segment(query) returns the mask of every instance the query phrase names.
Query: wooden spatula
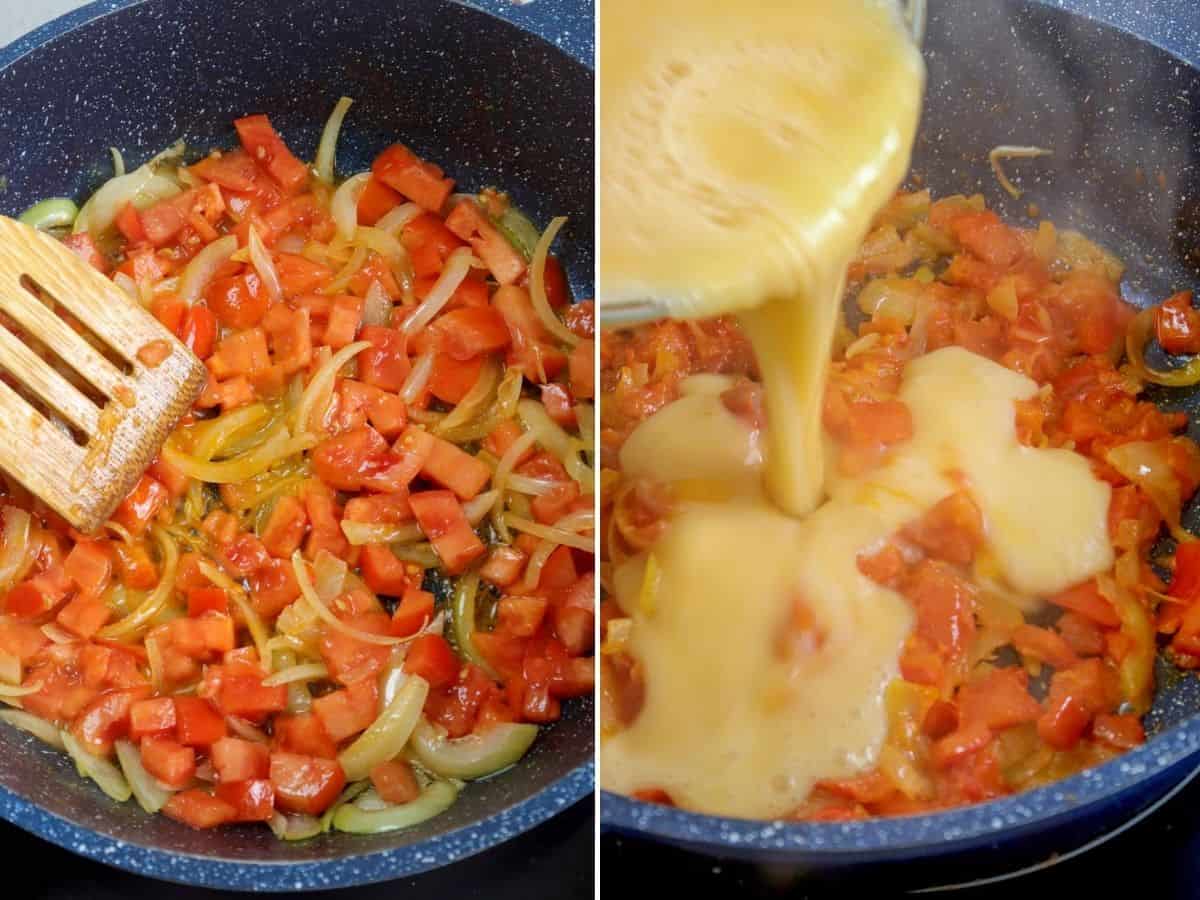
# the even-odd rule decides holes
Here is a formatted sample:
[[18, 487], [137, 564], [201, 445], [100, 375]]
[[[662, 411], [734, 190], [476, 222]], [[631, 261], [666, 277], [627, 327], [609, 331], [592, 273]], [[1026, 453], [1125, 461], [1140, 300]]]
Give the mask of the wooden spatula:
[[[0, 467], [84, 533], [99, 529], [130, 490], [204, 386], [207, 369], [191, 352], [125, 292], [52, 237], [0, 215], [0, 310], [9, 320], [0, 317], [0, 369], [10, 378], [0, 381]], [[110, 351], [101, 353], [48, 304], [47, 299], [78, 320]], [[43, 352], [49, 350], [93, 390], [79, 390]], [[10, 384], [15, 383], [62, 419], [54, 423]], [[45, 345], [35, 349], [28, 344], [31, 339]], [[75, 437], [62, 423], [73, 426]]]

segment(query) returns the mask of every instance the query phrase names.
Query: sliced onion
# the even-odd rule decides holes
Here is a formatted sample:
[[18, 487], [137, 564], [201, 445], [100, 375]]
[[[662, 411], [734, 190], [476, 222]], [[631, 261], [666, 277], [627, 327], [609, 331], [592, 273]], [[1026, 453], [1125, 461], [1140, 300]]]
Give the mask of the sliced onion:
[[115, 177], [104, 184], [86, 203], [75, 219], [73, 229], [74, 234], [87, 232], [95, 236], [107, 231], [125, 205], [131, 203], [139, 210], [145, 209], [163, 200], [176, 196], [182, 192], [180, 186], [171, 178], [156, 174], [151, 164], [147, 164], [126, 175]]
[[[595, 553], [595, 539], [582, 536], [575, 532], [594, 529], [594, 514], [591, 510], [566, 515], [552, 526], [543, 525], [534, 521], [513, 515], [506, 516], [506, 523], [515, 529], [554, 543], [568, 546], [590, 553]], [[568, 523], [574, 517], [578, 517]]]
[[438, 775], [467, 780], [485, 777], [507, 768], [518, 762], [535, 740], [539, 730], [537, 725], [525, 723], [501, 723], [494, 725], [485, 732], [450, 741], [426, 720], [422, 719], [413, 734], [410, 746], [417, 759], [428, 769]]
[[374, 227], [378, 230], [386, 232], [394, 236], [399, 236], [406, 225], [422, 213], [422, 208], [415, 203], [405, 203], [391, 210], [375, 223]]
[[324, 128], [318, 148], [315, 164], [318, 177], [327, 184], [333, 184], [335, 176], [336, 150], [342, 126], [346, 115], [354, 101], [350, 98], [342, 96], [337, 103]]
[[431, 349], [422, 353], [413, 366], [402, 387], [400, 395], [406, 404], [413, 404], [421, 396], [429, 381], [435, 359], [435, 351]]
[[450, 782], [438, 781], [429, 785], [417, 799], [409, 803], [378, 810], [365, 810], [351, 803], [342, 806], [333, 819], [333, 827], [340, 831], [359, 834], [376, 834], [411, 827], [439, 815], [453, 804], [458, 794], [458, 788]]
[[139, 750], [127, 740], [118, 740], [115, 744], [115, 750], [121, 769], [134, 797], [143, 810], [151, 814], [159, 812], [169, 800], [172, 792], [164, 789], [147, 771], [142, 763]]
[[6, 591], [23, 577], [35, 561], [30, 540], [31, 528], [31, 517], [27, 511], [16, 506], [11, 505], [4, 507], [0, 517], [3, 531], [0, 540], [0, 591]]
[[396, 757], [404, 748], [418, 722], [429, 691], [429, 684], [418, 675], [410, 674], [393, 699], [374, 722], [348, 747], [340, 753], [338, 758], [348, 781], [357, 781], [368, 777], [373, 768]]
[[52, 642], [56, 644], [66, 644], [73, 643], [79, 640], [76, 636], [56, 623], [50, 622], [41, 626], [42, 633]]
[[331, 214], [336, 225], [339, 237], [348, 242], [354, 239], [358, 226], [358, 203], [372, 176], [370, 172], [364, 172], [353, 176], [345, 181], [335, 192], [331, 204]]
[[451, 429], [468, 423], [486, 408], [491, 401], [501, 380], [503, 365], [494, 357], [489, 355], [486, 358], [476, 381], [467, 393], [448, 415], [437, 424], [433, 431], [440, 435]]
[[506, 488], [515, 492], [535, 496], [545, 495], [554, 492], [562, 482], [552, 479], [540, 479], [516, 474], [512, 474], [507, 478]]
[[119, 177], [126, 174], [126, 165], [123, 156], [118, 148], [110, 146], [110, 150], [113, 162], [114, 176]]
[[425, 298], [404, 323], [403, 330], [410, 336], [419, 332], [442, 310], [465, 279], [471, 267], [476, 261], [469, 248], [459, 248], [454, 251], [447, 260], [440, 276]]
[[476, 603], [480, 581], [480, 575], [476, 570], [461, 576], [456, 583], [451, 603], [453, 618], [454, 635], [460, 652], [471, 662], [478, 666], [494, 679], [499, 678], [494, 669], [476, 648], [473, 639], [476, 628]]
[[550, 418], [543, 405], [538, 401], [527, 398], [518, 402], [518, 413], [526, 429], [536, 434], [536, 441], [559, 458], [569, 474], [587, 490], [593, 488], [594, 474], [579, 456], [583, 443], [569, 434]]
[[329, 604], [352, 587], [348, 584], [349, 568], [345, 562], [329, 553], [318, 553], [313, 565], [313, 584], [317, 597], [325, 604]]
[[0, 652], [0, 683], [8, 685], [19, 685], [22, 680], [22, 664], [20, 658], [7, 652]]
[[530, 294], [533, 306], [540, 319], [550, 333], [571, 347], [579, 343], [581, 339], [565, 326], [554, 311], [548, 300], [545, 289], [545, 268], [550, 246], [567, 219], [562, 216], [553, 220], [537, 244], [530, 266]]
[[304, 238], [297, 234], [287, 234], [280, 238], [275, 244], [276, 248], [279, 252], [297, 255], [301, 255], [305, 247], [306, 242]]
[[162, 453], [168, 461], [189, 476], [203, 482], [214, 484], [236, 483], [250, 479], [268, 470], [281, 461], [311, 448], [319, 442], [318, 436], [307, 434], [290, 437], [285, 430], [280, 430], [260, 446], [244, 454], [218, 462], [208, 462], [181, 452], [170, 444], [164, 445]]
[[186, 433], [192, 440], [191, 454], [198, 459], [210, 462], [238, 440], [252, 433], [262, 433], [264, 440], [271, 435], [262, 432], [261, 426], [271, 415], [270, 411], [264, 403], [255, 403], [234, 410], [190, 427]]
[[204, 289], [210, 282], [215, 274], [238, 249], [238, 241], [236, 236], [228, 235], [209, 244], [189, 262], [181, 278], [179, 295], [186, 304], [192, 305], [199, 299]]
[[1105, 452], [1105, 460], [1121, 474], [1142, 489], [1151, 500], [1164, 519], [1173, 536], [1179, 541], [1196, 541], [1195, 537], [1180, 525], [1181, 498], [1180, 484], [1169, 463], [1166, 440], [1154, 441], [1133, 441], [1118, 445]]
[[294, 422], [295, 429], [302, 433], [315, 430], [311, 424], [318, 411], [322, 420], [332, 397], [335, 380], [343, 366], [365, 349], [372, 346], [370, 342], [360, 341], [343, 348], [336, 353], [314, 373], [296, 408]]
[[367, 248], [363, 246], [356, 246], [348, 260], [331, 282], [321, 289], [321, 293], [328, 295], [334, 295], [343, 293], [356, 273], [360, 270], [367, 260], [368, 252]]
[[107, 639], [121, 639], [132, 635], [150, 622], [166, 605], [175, 592], [175, 580], [179, 556], [178, 548], [174, 539], [163, 528], [155, 527], [152, 532], [163, 556], [161, 577], [158, 584], [133, 613], [126, 617], [101, 629], [100, 636]]
[[322, 663], [309, 663], [295, 665], [279, 671], [263, 680], [263, 685], [269, 687], [291, 684], [295, 682], [305, 682], [325, 679], [329, 677], [329, 669]]
[[114, 284], [126, 293], [132, 299], [139, 302], [141, 301], [140, 291], [138, 285], [130, 276], [123, 272], [117, 272], [113, 278]]
[[361, 630], [348, 625], [337, 617], [317, 595], [301, 553], [298, 549], [293, 555], [292, 562], [301, 593], [301, 598], [319, 618], [331, 627], [357, 640], [367, 643], [385, 646], [393, 646], [410, 641], [412, 638], [402, 638], [379, 635]]
[[363, 323], [367, 325], [386, 326], [390, 323], [393, 303], [379, 281], [372, 281], [364, 298]]
[[321, 820], [315, 817], [303, 814], [283, 814], [278, 812], [273, 815], [268, 824], [275, 836], [281, 840], [292, 841], [306, 840], [323, 833]]
[[226, 715], [225, 721], [230, 730], [240, 738], [251, 742], [267, 744], [271, 743], [271, 737], [263, 731], [248, 721], [238, 716]]
[[0, 698], [17, 698], [30, 695], [36, 693], [42, 689], [43, 685], [43, 681], [37, 681], [29, 684], [20, 686], [7, 684], [0, 684]]
[[126, 802], [132, 795], [132, 790], [119, 769], [107, 760], [90, 754], [67, 730], [60, 733], [63, 745], [74, 761], [80, 774], [93, 780], [107, 796], [119, 802]]
[[283, 297], [281, 282], [276, 267], [269, 251], [264, 244], [255, 227], [251, 224], [248, 234], [248, 249], [251, 262], [262, 281], [271, 300], [276, 303], [282, 301]]
[[1183, 366], [1166, 370], [1150, 369], [1144, 360], [1144, 350], [1154, 328], [1155, 308], [1148, 308], [1138, 313], [1131, 321], [1128, 327], [1126, 337], [1126, 352], [1132, 369], [1135, 375], [1143, 380], [1170, 387], [1184, 387], [1200, 383], [1200, 355], [1194, 356]]
[[33, 714], [19, 710], [1, 710], [0, 715], [0, 720], [5, 722], [30, 734], [51, 746], [61, 750], [65, 749], [60, 731], [51, 723]]

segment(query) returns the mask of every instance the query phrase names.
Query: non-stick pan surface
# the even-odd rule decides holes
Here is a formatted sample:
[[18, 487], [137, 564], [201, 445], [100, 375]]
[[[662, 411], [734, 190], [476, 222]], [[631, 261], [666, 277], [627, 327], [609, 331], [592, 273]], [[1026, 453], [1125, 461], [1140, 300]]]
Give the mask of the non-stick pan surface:
[[[1052, 5], [1028, 0], [932, 0], [924, 50], [930, 75], [923, 121], [912, 172], [937, 195], [980, 192], [1010, 223], [1033, 224], [1028, 204], [1059, 226], [1079, 229], [1114, 251], [1128, 266], [1123, 286], [1126, 298], [1140, 306], [1160, 301], [1178, 289], [1200, 287], [1200, 9], [1190, 1], [1132, 4], [1063, 0]], [[837, 824], [765, 823], [698, 815], [604, 793], [601, 806], [603, 827], [633, 836], [666, 841], [716, 856], [786, 864], [826, 873], [904, 863], [900, 876], [909, 883], [948, 883], [1008, 869], [1077, 847], [1147, 807], [1200, 765], [1200, 680], [1159, 665], [1157, 697], [1147, 720], [1148, 744], [1110, 763], [1051, 786], [992, 802], [939, 814]], [[1052, 149], [1054, 156], [1006, 163], [1007, 172], [1027, 193], [1016, 202], [998, 186], [988, 163], [988, 150], [999, 144], [1033, 144]], [[1193, 419], [1188, 433], [1199, 437], [1200, 390], [1157, 390], [1150, 396], [1166, 408], [1187, 410]], [[1091, 19], [1093, 15], [1135, 31], [1144, 23], [1154, 40]], [[1189, 528], [1200, 526], [1200, 510], [1194, 501], [1184, 517]]]
[[[266, 112], [302, 157], [312, 159], [324, 120], [343, 93], [357, 100], [344, 128], [338, 161], [343, 174], [362, 171], [378, 151], [399, 138], [444, 167], [467, 190], [500, 185], [541, 224], [556, 214], [571, 217], [558, 246], [577, 297], [591, 297], [593, 174], [592, 2], [563, 0], [518, 7], [503, 0], [486, 0], [475, 8], [447, 0], [192, 0], [104, 0], [58, 20], [0, 53], [0, 212], [13, 215], [48, 195], [83, 197], [112, 175], [109, 147], [117, 146], [134, 165], [181, 138], [197, 149], [234, 146], [233, 118]], [[116, 805], [76, 774], [66, 757], [7, 727], [0, 727], [0, 816], [74, 851], [154, 877], [236, 889], [301, 890], [379, 881], [446, 864], [516, 835], [592, 791], [593, 720], [591, 702], [575, 702], [515, 770], [468, 787], [448, 812], [409, 831], [366, 837], [332, 834], [298, 844], [279, 843], [266, 829], [253, 827], [196, 832], [160, 816], [146, 816], [134, 804]]]

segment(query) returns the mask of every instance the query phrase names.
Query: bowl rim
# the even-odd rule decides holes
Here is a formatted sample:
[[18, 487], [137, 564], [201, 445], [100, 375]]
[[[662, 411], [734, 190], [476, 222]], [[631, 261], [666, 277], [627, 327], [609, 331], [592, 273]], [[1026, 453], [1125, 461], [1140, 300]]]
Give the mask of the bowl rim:
[[[305, 861], [220, 859], [121, 840], [53, 814], [0, 784], [0, 818], [79, 855], [147, 877], [182, 884], [232, 890], [279, 892], [359, 886], [415, 875], [465, 859], [526, 832], [594, 793], [596, 765], [592, 758], [531, 795], [482, 820], [414, 844], [394, 848], [347, 854], [331, 859]], [[585, 27], [571, 40], [564, 40], [564, 25], [592, 17], [593, 0], [560, 0], [552, 10], [547, 2], [518, 5], [502, 0], [445, 0], [450, 3], [502, 21], [533, 35], [589, 70], [594, 70], [594, 29]], [[154, 0], [94, 0], [44, 24], [0, 48], [0, 73], [47, 43], [105, 17]]]

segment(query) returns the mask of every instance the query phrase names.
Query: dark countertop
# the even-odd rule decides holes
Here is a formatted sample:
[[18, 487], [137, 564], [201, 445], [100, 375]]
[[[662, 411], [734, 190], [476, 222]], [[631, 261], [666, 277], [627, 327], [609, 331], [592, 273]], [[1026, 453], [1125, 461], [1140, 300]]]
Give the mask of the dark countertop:
[[[583, 900], [594, 895], [594, 800], [590, 797], [514, 840], [454, 864], [416, 877], [371, 886], [295, 895], [309, 900], [397, 900], [476, 900]], [[10, 872], [20, 872], [17, 893], [25, 900], [140, 900], [168, 896], [173, 900], [214, 900], [255, 895], [173, 885], [136, 876], [75, 855], [6, 823], [0, 823], [0, 842]]]
[[1200, 895], [1200, 779], [1196, 780], [1146, 819], [1090, 851], [1026, 875], [977, 888], [919, 894], [907, 893], [900, 884], [903, 874], [882, 880], [812, 882], [780, 869], [766, 869], [742, 863], [724, 862], [637, 840], [604, 835], [601, 841], [601, 878], [608, 897], [637, 896], [653, 884], [669, 885], [673, 896], [715, 896], [749, 900], [784, 897], [817, 900], [869, 897], [873, 900], [902, 896], [952, 897], [956, 900], [1008, 900], [1012, 899], [1137, 897], [1152, 889], [1154, 900], [1193, 900]]

